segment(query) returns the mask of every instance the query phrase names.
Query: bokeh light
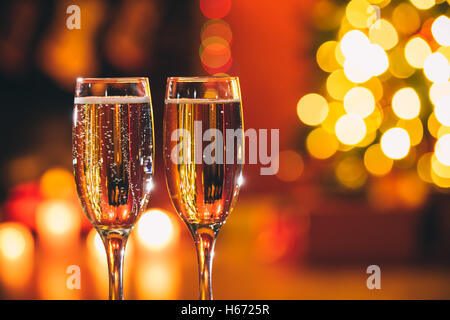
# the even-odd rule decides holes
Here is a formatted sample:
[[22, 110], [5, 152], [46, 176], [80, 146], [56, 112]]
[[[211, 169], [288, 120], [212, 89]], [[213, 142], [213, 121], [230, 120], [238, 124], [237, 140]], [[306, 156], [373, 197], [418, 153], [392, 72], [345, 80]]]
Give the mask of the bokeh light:
[[441, 126], [438, 131], [437, 133], [437, 137], [438, 139], [444, 135], [449, 134], [450, 134], [450, 126]]
[[447, 82], [435, 83], [432, 84], [429, 91], [429, 96], [432, 103], [436, 105], [439, 99], [444, 96], [449, 95], [450, 95], [450, 83], [448, 80]]
[[74, 196], [75, 190], [75, 183], [72, 172], [62, 168], [51, 168], [45, 172], [42, 176], [40, 180], [40, 189], [43, 196], [50, 198], [69, 198]]
[[389, 63], [388, 57], [386, 53], [379, 45], [375, 44], [371, 44], [367, 53], [368, 60], [367, 61], [369, 68], [370, 66], [371, 74], [374, 76], [378, 76], [382, 74], [388, 69]]
[[401, 203], [402, 207], [405, 207], [409, 209], [416, 209], [424, 204], [427, 198], [428, 193], [428, 189], [425, 183], [412, 171], [409, 171], [399, 174], [396, 185], [397, 196]]
[[345, 58], [349, 59], [356, 56], [360, 55], [359, 49], [367, 47], [370, 43], [368, 38], [362, 31], [356, 30], [351, 30], [344, 35], [341, 40], [340, 45], [340, 49], [343, 54]]
[[388, 50], [394, 47], [398, 42], [398, 37], [397, 32], [390, 22], [384, 19], [379, 19], [370, 27], [369, 34], [369, 39], [371, 43], [379, 44], [384, 50]]
[[438, 160], [436, 155], [433, 155], [431, 159], [431, 167], [434, 172], [439, 176], [446, 179], [450, 178], [450, 165], [446, 165], [442, 163], [442, 162]]
[[375, 100], [375, 101], [379, 101], [382, 99], [384, 92], [383, 86], [379, 78], [377, 77], [372, 77], [366, 82], [360, 85], [370, 90]]
[[22, 256], [27, 248], [33, 245], [33, 238], [30, 231], [23, 225], [15, 222], [8, 222], [0, 224], [0, 254], [6, 258], [11, 260], [15, 260]]
[[423, 38], [419, 37], [414, 37], [408, 41], [405, 47], [405, 56], [408, 63], [415, 68], [423, 68], [426, 58], [431, 54], [431, 50], [429, 45]]
[[389, 56], [389, 69], [394, 77], [402, 79], [407, 78], [414, 74], [415, 70], [407, 61], [404, 55], [404, 48], [399, 46], [398, 46], [394, 49], [393, 49]]
[[231, 5], [232, 1], [230, 0], [200, 0], [200, 10], [202, 11], [203, 15], [210, 19], [218, 19], [222, 18], [228, 14], [231, 8]]
[[380, 144], [374, 144], [367, 149], [364, 154], [364, 164], [368, 172], [376, 176], [381, 176], [385, 175], [390, 172], [393, 166], [393, 160], [385, 156], [381, 148]]
[[430, 81], [435, 82], [448, 82], [450, 75], [450, 65], [445, 56], [438, 52], [435, 52], [426, 58], [423, 66], [425, 75]]
[[321, 69], [327, 72], [332, 72], [340, 68], [340, 65], [337, 59], [336, 52], [336, 47], [338, 43], [337, 41], [327, 41], [322, 44], [318, 49], [316, 55], [316, 59], [317, 63]]
[[314, 93], [309, 93], [311, 94], [307, 94], [300, 99], [297, 104], [297, 114], [301, 121], [307, 125], [314, 126], [319, 124], [324, 121], [327, 116], [328, 112], [328, 104], [325, 98], [318, 94]]
[[339, 69], [331, 73], [328, 77], [326, 83], [326, 87], [328, 92], [330, 96], [337, 100], [343, 100], [345, 95], [351, 88], [356, 85], [350, 81], [346, 76], [343, 70]]
[[381, 108], [382, 107], [376, 106], [374, 110], [369, 116], [364, 119], [365, 123], [366, 123], [367, 133], [376, 133], [377, 129], [379, 129], [381, 124], [382, 124], [383, 118], [383, 112]]
[[356, 189], [361, 187], [365, 182], [367, 178], [367, 174], [364, 168], [364, 164], [360, 158], [355, 156], [349, 156], [342, 159], [337, 165], [335, 171], [336, 176], [339, 182], [346, 187], [352, 189]]
[[417, 31], [420, 27], [421, 19], [420, 21], [420, 16], [415, 7], [414, 7], [408, 3], [403, 2], [398, 4], [393, 11], [392, 16], [392, 20], [395, 27], [398, 31], [404, 34], [409, 35]]
[[231, 29], [228, 23], [224, 21], [219, 19], [213, 20], [208, 20], [203, 26], [201, 30], [201, 40], [203, 44], [208, 38], [214, 37], [218, 37], [223, 39], [229, 44], [231, 44], [233, 38]]
[[306, 146], [309, 153], [314, 157], [318, 159], [326, 159], [334, 155], [338, 149], [339, 143], [334, 134], [329, 133], [325, 129], [321, 128], [316, 128], [307, 135], [306, 142]]
[[445, 46], [450, 46], [450, 18], [444, 15], [441, 15], [433, 22], [431, 30], [434, 38], [440, 45]]
[[359, 115], [362, 119], [368, 116], [374, 111], [375, 107], [375, 99], [371, 91], [364, 87], [357, 87], [350, 89], [344, 97], [344, 107], [347, 113]]
[[339, 118], [336, 123], [335, 130], [337, 138], [343, 143], [347, 145], [354, 145], [358, 143], [363, 139], [366, 134], [367, 129], [364, 120], [360, 116], [353, 114], [346, 114]]
[[389, 63], [388, 58], [382, 47], [377, 44], [372, 44], [364, 33], [358, 30], [351, 30], [345, 34], [341, 40], [339, 48], [345, 58], [344, 65], [344, 72], [346, 77], [351, 81], [357, 83], [362, 83], [367, 81], [373, 76], [381, 75], [383, 73], [387, 70]]
[[228, 43], [223, 38], [217, 37], [210, 37], [203, 41], [199, 50], [200, 58], [203, 65], [207, 67], [215, 70], [219, 72], [225, 72], [229, 69], [228, 65], [231, 60], [231, 51]]
[[417, 163], [417, 168], [416, 166], [418, 176], [424, 181], [428, 183], [433, 183], [433, 181], [431, 175], [431, 159], [433, 155], [432, 151], [427, 153], [423, 154], [419, 159]]
[[341, 11], [340, 7], [332, 1], [328, 0], [319, 0], [314, 2], [314, 5], [311, 12], [312, 22], [314, 23], [314, 27], [320, 30], [324, 30], [328, 31], [334, 29], [338, 27], [341, 21], [341, 14], [337, 14], [337, 11]]
[[421, 10], [425, 10], [429, 9], [435, 5], [435, 0], [410, 0], [417, 8]]
[[429, 116], [427, 122], [427, 128], [430, 134], [435, 138], [437, 138], [438, 134], [438, 132], [442, 124], [438, 121], [434, 112], [432, 112]]
[[418, 95], [413, 88], [402, 88], [395, 93], [392, 100], [392, 107], [394, 112], [399, 118], [404, 119], [412, 119], [418, 116], [420, 111], [420, 100]]
[[435, 155], [438, 161], [447, 166], [450, 166], [450, 134], [445, 134], [447, 135], [444, 135], [438, 139], [435, 145]]
[[343, 104], [341, 101], [333, 101], [329, 103], [329, 110], [328, 115], [325, 120], [321, 123], [321, 127], [325, 129], [328, 133], [335, 134], [335, 126], [338, 119], [345, 114], [346, 114]]
[[382, 150], [387, 157], [397, 160], [405, 157], [408, 155], [410, 148], [410, 139], [408, 133], [405, 129], [399, 128], [391, 128], [384, 133], [381, 139], [381, 146]]
[[296, 180], [302, 175], [304, 168], [304, 164], [303, 159], [300, 154], [292, 150], [285, 150], [280, 152], [278, 156], [279, 158], [279, 169], [277, 173], [277, 178], [285, 182], [291, 182]]
[[81, 224], [81, 217], [73, 204], [62, 200], [48, 200], [43, 202], [38, 206], [36, 214], [36, 224], [38, 232], [42, 235], [51, 234], [58, 236], [79, 232]]
[[33, 275], [35, 268], [35, 247], [33, 235], [29, 229], [23, 224], [16, 222], [4, 222], [0, 224], [0, 283], [2, 287], [2, 291], [15, 298], [19, 298], [28, 297], [30, 290], [30, 283], [33, 283]]
[[155, 250], [159, 250], [165, 247], [173, 240], [174, 234], [174, 227], [171, 220], [167, 214], [161, 210], [157, 209], [154, 209], [144, 212], [137, 224], [137, 236], [140, 242], [150, 249]]
[[367, 0], [351, 0], [348, 4], [346, 8], [346, 17], [350, 24], [357, 28], [363, 28], [370, 27], [370, 24], [374, 22], [376, 18], [376, 13], [374, 9]]
[[442, 96], [437, 100], [434, 111], [436, 118], [442, 125], [446, 126], [450, 126], [450, 92], [448, 92], [448, 95]]
[[399, 120], [396, 125], [398, 127], [405, 129], [408, 133], [410, 138], [411, 146], [415, 146], [421, 143], [421, 142], [423, 138], [423, 126], [422, 121], [418, 118], [413, 118], [415, 119], [407, 120]]

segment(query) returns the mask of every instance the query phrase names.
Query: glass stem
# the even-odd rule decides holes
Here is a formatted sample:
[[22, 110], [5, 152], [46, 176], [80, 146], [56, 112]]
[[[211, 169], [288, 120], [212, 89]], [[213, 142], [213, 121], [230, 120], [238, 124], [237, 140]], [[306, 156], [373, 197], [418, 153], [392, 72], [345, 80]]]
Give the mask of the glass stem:
[[211, 281], [212, 264], [213, 260], [215, 243], [218, 232], [220, 228], [221, 224], [200, 225], [196, 224], [189, 225], [195, 244], [197, 253], [199, 274], [199, 285], [200, 291], [199, 300], [213, 300]]
[[130, 231], [130, 229], [120, 229], [118, 230], [98, 230], [99, 233], [103, 241], [107, 255], [109, 278], [109, 300], [123, 300], [123, 268], [125, 248]]

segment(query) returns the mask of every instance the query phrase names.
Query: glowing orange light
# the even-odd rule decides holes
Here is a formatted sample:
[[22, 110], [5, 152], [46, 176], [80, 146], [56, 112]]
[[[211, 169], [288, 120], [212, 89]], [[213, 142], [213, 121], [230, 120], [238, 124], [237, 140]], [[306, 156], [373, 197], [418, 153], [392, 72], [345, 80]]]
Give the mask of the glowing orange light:
[[10, 298], [21, 299], [29, 297], [29, 286], [31, 278], [33, 274], [34, 262], [34, 239], [29, 229], [22, 224], [15, 222], [6, 222], [0, 224], [0, 283]]
[[314, 157], [318, 159], [326, 159], [330, 157], [335, 154], [338, 149], [339, 143], [334, 134], [328, 132], [322, 128], [317, 128], [309, 133], [306, 139], [306, 146], [309, 153]]
[[231, 0], [200, 0], [200, 8], [204, 16], [205, 16], [210, 19], [218, 19], [222, 18], [228, 14], [231, 8]]
[[136, 272], [138, 274], [134, 277], [136, 281], [135, 286], [138, 299], [176, 299], [178, 292], [180, 277], [180, 271], [177, 263], [174, 259], [162, 258], [160, 257], [156, 260], [151, 260], [139, 261]]
[[307, 94], [300, 99], [297, 104], [297, 114], [302, 122], [308, 125], [312, 126], [317, 125], [324, 121], [327, 116], [328, 112], [328, 104], [325, 98], [318, 94], [314, 93], [309, 93], [311, 94]]
[[224, 39], [217, 37], [210, 37], [203, 42], [200, 48], [200, 56], [202, 63], [208, 67], [213, 69], [217, 69], [221, 68], [227, 64], [231, 58], [231, 51], [228, 43]]
[[279, 170], [277, 174], [277, 178], [283, 181], [289, 182], [297, 180], [301, 175], [303, 171], [304, 167], [304, 163], [301, 155], [296, 152], [292, 150], [285, 150], [279, 153]]
[[42, 175], [40, 183], [40, 188], [43, 195], [49, 198], [66, 198], [71, 197], [75, 195], [75, 185], [73, 175], [70, 171], [60, 168], [53, 168], [48, 170]]
[[223, 39], [230, 45], [231, 45], [232, 39], [232, 32], [230, 26], [225, 21], [221, 20], [208, 20], [203, 26], [201, 30], [201, 39], [202, 43], [206, 41], [208, 38], [213, 37], [218, 37]]
[[420, 28], [420, 17], [415, 7], [407, 3], [402, 2], [395, 8], [392, 14], [392, 19], [393, 23], [398, 31], [404, 34], [412, 34]]
[[340, 66], [336, 56], [336, 48], [339, 42], [333, 41], [327, 41], [322, 44], [317, 51], [316, 55], [316, 59], [318, 64], [321, 69], [327, 72], [331, 72], [337, 70]]
[[366, 118], [368, 116], [374, 111], [375, 107], [375, 100], [373, 95], [371, 91], [364, 87], [357, 87], [350, 89], [344, 97], [344, 107], [348, 114], [349, 113], [356, 114], [362, 118]]
[[367, 179], [367, 175], [364, 168], [363, 162], [359, 158], [354, 156], [350, 156], [345, 158], [340, 161], [336, 167], [335, 172], [337, 178], [340, 183], [346, 187], [352, 189], [356, 189], [362, 186]]
[[420, 178], [424, 181], [428, 183], [432, 183], [433, 181], [431, 177], [431, 161], [433, 154], [434, 153], [430, 152], [422, 155], [419, 159], [417, 163], [417, 173]]
[[338, 69], [330, 74], [327, 79], [326, 86], [327, 90], [331, 97], [338, 100], [343, 100], [345, 95], [351, 88], [356, 85], [350, 81], [346, 76], [343, 69]]
[[166, 247], [175, 240], [176, 230], [172, 221], [165, 211], [158, 209], [153, 209], [144, 213], [137, 224], [137, 237], [139, 242], [143, 244], [147, 248], [153, 250], [160, 250]]
[[337, 138], [343, 143], [347, 145], [354, 145], [358, 143], [363, 139], [366, 134], [367, 130], [364, 120], [360, 116], [353, 114], [347, 114], [340, 117], [336, 123], [335, 130]]
[[24, 254], [26, 250], [32, 249], [34, 241], [30, 231], [26, 227], [21, 224], [13, 222], [9, 222], [0, 224], [0, 254], [5, 258], [11, 260], [15, 260], [19, 258]]
[[391, 171], [393, 164], [393, 160], [385, 156], [379, 144], [375, 144], [370, 147], [365, 151], [364, 158], [364, 164], [368, 171], [372, 174], [377, 176], [381, 176], [385, 175]]
[[388, 50], [392, 48], [396, 45], [398, 41], [398, 37], [397, 32], [390, 22], [384, 19], [379, 19], [370, 27], [369, 34], [369, 38], [371, 43], [375, 43], [381, 46], [384, 50]]
[[37, 208], [37, 217], [36, 215], [38, 232], [48, 233], [58, 236], [67, 233], [77, 233], [80, 229], [80, 217], [73, 205], [65, 201], [57, 200], [50, 200], [43, 203]]

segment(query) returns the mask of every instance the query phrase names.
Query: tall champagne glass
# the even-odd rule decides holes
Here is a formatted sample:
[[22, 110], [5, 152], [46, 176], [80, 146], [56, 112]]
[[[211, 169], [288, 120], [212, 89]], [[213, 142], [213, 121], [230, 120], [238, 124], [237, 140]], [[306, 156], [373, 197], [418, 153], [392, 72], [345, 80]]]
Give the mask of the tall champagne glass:
[[73, 132], [73, 165], [78, 194], [85, 213], [102, 238], [107, 254], [109, 277], [109, 300], [123, 300], [122, 280], [124, 253], [128, 236], [141, 214], [147, 207], [152, 184], [154, 149], [153, 116], [148, 78], [77, 78], [74, 105]]
[[199, 269], [200, 300], [212, 300], [211, 271], [215, 242], [218, 233], [232, 209], [237, 198], [242, 180], [242, 171], [244, 155], [243, 122], [239, 81], [237, 77], [202, 77], [187, 78], [177, 77], [168, 79], [166, 93], [164, 123], [164, 158], [167, 186], [175, 209], [186, 224], [192, 235], [196, 246]]

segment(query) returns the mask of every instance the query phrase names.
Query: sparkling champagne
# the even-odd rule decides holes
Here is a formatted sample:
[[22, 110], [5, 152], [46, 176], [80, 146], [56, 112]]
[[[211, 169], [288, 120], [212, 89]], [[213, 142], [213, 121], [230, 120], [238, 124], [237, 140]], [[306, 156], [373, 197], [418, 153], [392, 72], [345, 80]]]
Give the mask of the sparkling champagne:
[[[237, 198], [242, 180], [243, 146], [243, 134], [237, 134], [227, 138], [227, 134], [243, 129], [241, 104], [239, 100], [188, 99], [166, 100], [164, 128], [164, 157], [166, 173], [166, 179], [171, 198], [177, 211], [186, 223], [204, 225], [224, 222], [226, 218], [232, 209]], [[211, 153], [214, 157], [214, 161], [208, 163], [204, 151], [208, 148], [213, 149], [218, 147]], [[206, 134], [211, 128], [220, 134], [210, 139], [204, 139]], [[189, 138], [181, 136], [183, 131], [189, 134]], [[174, 155], [179, 156], [180, 161], [174, 161]]]
[[100, 229], [127, 229], [133, 226], [142, 212], [147, 208], [150, 190], [152, 185], [154, 149], [152, 123], [153, 119], [149, 97], [75, 97], [73, 132], [73, 162], [77, 189], [83, 209], [93, 225]]

